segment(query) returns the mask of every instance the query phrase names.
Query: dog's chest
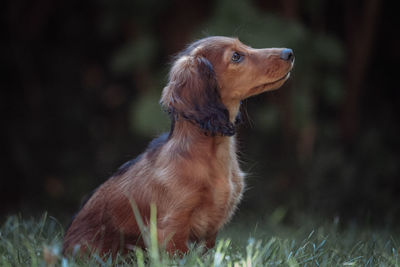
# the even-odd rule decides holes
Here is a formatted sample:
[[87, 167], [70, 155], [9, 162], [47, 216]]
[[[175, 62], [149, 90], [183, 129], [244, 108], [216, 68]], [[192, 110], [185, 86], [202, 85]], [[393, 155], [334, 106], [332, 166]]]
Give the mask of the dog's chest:
[[193, 235], [200, 239], [206, 238], [210, 235], [215, 234], [230, 217], [234, 208], [233, 203], [236, 203], [236, 183], [234, 182], [235, 170], [235, 166], [237, 166], [235, 150], [234, 142], [233, 138], [225, 138], [217, 140], [212, 149], [201, 152], [198, 150], [194, 161], [187, 165], [191, 168], [185, 170], [187, 175], [193, 181], [197, 181], [192, 185], [195, 185], [192, 196], [199, 200], [191, 215], [191, 230]]
[[192, 215], [191, 226], [193, 234], [199, 238], [204, 238], [211, 234], [216, 233], [221, 226], [225, 223], [229, 216], [232, 205], [229, 204], [233, 202], [234, 192], [232, 181], [231, 180], [231, 174], [230, 170], [223, 171], [217, 172], [215, 176], [211, 177], [212, 181], [204, 185], [203, 189], [201, 191], [201, 201], [195, 209]]

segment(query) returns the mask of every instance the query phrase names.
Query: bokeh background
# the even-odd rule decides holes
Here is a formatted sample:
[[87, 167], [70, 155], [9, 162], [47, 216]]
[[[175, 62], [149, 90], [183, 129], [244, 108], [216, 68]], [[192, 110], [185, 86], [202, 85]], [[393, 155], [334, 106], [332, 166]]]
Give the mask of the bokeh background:
[[190, 42], [209, 35], [235, 36], [252, 47], [291, 47], [295, 52], [296, 60], [291, 79], [278, 91], [263, 94], [243, 102], [244, 123], [238, 134], [243, 169], [248, 173], [248, 188], [238, 213], [241, 218], [277, 216], [284, 223], [296, 222], [299, 214], [347, 222], [396, 226], [400, 221], [400, 153], [398, 64], [400, 42], [395, 1], [299, 0], [268, 1], [256, 0], [235, 1], [231, 0], [171, 0], [167, 1], [147, 0], [28, 1], [14, 0], [1, 3], [0, 104], [2, 121], [0, 136], [1, 151], [0, 170], [0, 217], [18, 213], [35, 215], [47, 211], [64, 222], [77, 210], [83, 197], [104, 181], [122, 164], [142, 152], [150, 140], [168, 128], [170, 118], [162, 112], [158, 102], [173, 56]]

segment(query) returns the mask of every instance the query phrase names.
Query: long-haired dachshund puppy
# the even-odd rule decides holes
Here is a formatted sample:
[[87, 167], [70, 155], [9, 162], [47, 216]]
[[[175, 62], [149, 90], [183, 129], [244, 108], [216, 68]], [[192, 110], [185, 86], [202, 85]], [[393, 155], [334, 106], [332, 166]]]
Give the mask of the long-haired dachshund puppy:
[[160, 102], [170, 115], [172, 120], [171, 131], [152, 141], [146, 151], [136, 159], [126, 163], [109, 179], [98, 188], [76, 216], [66, 233], [64, 241], [64, 253], [69, 253], [75, 249], [96, 251], [102, 254], [110, 252], [125, 251], [134, 246], [145, 247], [137, 221], [132, 209], [132, 202], [136, 203], [144, 224], [149, 224], [150, 204], [154, 203], [157, 209], [157, 228], [158, 240], [169, 253], [187, 253], [189, 242], [203, 242], [207, 248], [213, 248], [219, 230], [232, 216], [242, 196], [244, 185], [244, 174], [240, 169], [236, 153], [235, 136], [235, 121], [238, 114], [241, 100], [263, 92], [279, 88], [288, 79], [293, 66], [294, 56], [291, 49], [278, 48], [266, 49], [255, 49], [243, 44], [237, 39], [225, 37], [209, 37], [194, 42], [178, 55], [170, 71], [168, 84], [163, 90]]

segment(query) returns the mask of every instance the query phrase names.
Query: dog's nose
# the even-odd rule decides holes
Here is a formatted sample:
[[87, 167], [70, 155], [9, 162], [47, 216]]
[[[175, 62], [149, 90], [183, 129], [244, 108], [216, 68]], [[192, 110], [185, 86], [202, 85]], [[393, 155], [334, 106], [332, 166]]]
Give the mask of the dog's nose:
[[280, 55], [280, 58], [287, 61], [293, 61], [294, 57], [294, 55], [292, 49], [289, 49], [285, 48], [287, 49], [283, 49]]

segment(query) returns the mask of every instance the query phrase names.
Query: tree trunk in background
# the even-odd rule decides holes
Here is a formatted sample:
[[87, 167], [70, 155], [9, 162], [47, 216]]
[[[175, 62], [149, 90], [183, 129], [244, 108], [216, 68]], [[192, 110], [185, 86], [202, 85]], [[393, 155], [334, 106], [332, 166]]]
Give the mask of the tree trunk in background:
[[[291, 94], [293, 93], [289, 81], [286, 86], [285, 90], [280, 90], [281, 98], [278, 105], [280, 105], [279, 109], [282, 114], [283, 136], [285, 140], [286, 150], [292, 151], [296, 146], [296, 141], [298, 134], [295, 128], [294, 123], [294, 116], [292, 99]], [[298, 20], [299, 14], [299, 9], [298, 0], [284, 0], [281, 2], [282, 16], [289, 20]]]
[[[289, 153], [296, 151], [296, 161], [303, 162], [313, 157], [312, 156], [315, 140], [316, 129], [314, 117], [310, 117], [307, 123], [299, 128], [296, 128], [294, 121], [296, 117], [295, 112], [293, 108], [294, 106], [292, 94], [293, 94], [291, 83], [291, 81], [289, 81], [286, 86], [285, 90], [281, 91], [281, 95], [280, 110], [282, 114], [283, 133], [285, 140], [285, 144]], [[300, 17], [299, 0], [284, 0], [281, 2], [282, 6], [282, 14], [286, 19], [300, 21], [299, 15]], [[324, 22], [320, 20], [318, 25], [313, 25], [317, 27]], [[321, 9], [319, 13], [323, 13]], [[316, 102], [314, 98], [312, 102]]]
[[363, 6], [361, 1], [350, 1], [346, 2], [345, 11], [346, 18], [345, 24], [347, 31], [347, 57], [349, 61], [347, 71], [346, 93], [341, 110], [341, 128], [342, 136], [346, 142], [350, 142], [354, 139], [359, 129], [360, 123], [360, 100], [362, 96], [363, 83], [365, 79], [367, 68], [372, 55], [371, 50], [372, 50], [377, 29], [377, 22], [379, 18], [380, 10], [380, 0], [367, 0]]

